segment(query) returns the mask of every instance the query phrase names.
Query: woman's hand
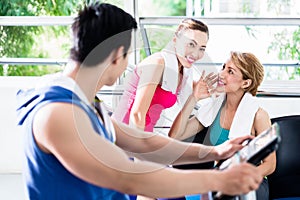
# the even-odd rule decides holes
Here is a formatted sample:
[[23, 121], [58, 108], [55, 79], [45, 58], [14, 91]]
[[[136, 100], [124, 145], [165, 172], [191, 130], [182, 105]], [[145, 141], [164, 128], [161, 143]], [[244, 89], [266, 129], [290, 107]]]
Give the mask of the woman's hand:
[[209, 73], [206, 77], [205, 75], [205, 71], [203, 71], [201, 76], [199, 80], [196, 82], [194, 82], [193, 95], [195, 97], [196, 101], [210, 97], [213, 92], [213, 85], [216, 83], [218, 79], [218, 75], [213, 73], [214, 72]]

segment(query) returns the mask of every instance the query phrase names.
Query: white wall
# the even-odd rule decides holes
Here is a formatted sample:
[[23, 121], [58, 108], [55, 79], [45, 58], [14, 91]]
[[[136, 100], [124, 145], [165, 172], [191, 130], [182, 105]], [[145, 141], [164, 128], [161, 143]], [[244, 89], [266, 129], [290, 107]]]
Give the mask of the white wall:
[[16, 100], [15, 95], [19, 88], [24, 87], [28, 87], [32, 85], [36, 82], [37, 78], [29, 77], [0, 77], [0, 92], [1, 96], [0, 111], [0, 164], [0, 173], [13, 173], [21, 171], [22, 145], [22, 136], [20, 132], [20, 128], [16, 124]]
[[271, 118], [290, 115], [300, 115], [300, 98], [279, 98], [261, 97], [258, 99], [260, 99], [262, 107], [268, 112]]

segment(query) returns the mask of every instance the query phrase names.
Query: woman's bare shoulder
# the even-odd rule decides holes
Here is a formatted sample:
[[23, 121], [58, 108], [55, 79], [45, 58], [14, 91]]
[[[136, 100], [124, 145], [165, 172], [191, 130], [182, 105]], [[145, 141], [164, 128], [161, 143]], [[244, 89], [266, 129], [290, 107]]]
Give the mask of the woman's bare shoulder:
[[164, 67], [164, 59], [161, 54], [162, 53], [159, 52], [155, 53], [145, 58], [145, 59], [140, 62], [139, 66], [141, 66], [147, 64], [155, 64], [159, 66]]
[[151, 55], [146, 58], [139, 63], [137, 67], [139, 75], [140, 74], [144, 71], [148, 73], [148, 75], [153, 74], [156, 76], [163, 73], [164, 67], [164, 60], [160, 53], [161, 52], [157, 52], [157, 53]]
[[270, 120], [269, 113], [265, 110], [263, 108], [259, 108], [257, 112], [256, 113], [255, 119], [259, 121], [262, 120]]
[[259, 134], [270, 127], [271, 126], [271, 122], [268, 112], [262, 108], [259, 108], [257, 112], [256, 113], [254, 121], [254, 128], [257, 136], [258, 133]]

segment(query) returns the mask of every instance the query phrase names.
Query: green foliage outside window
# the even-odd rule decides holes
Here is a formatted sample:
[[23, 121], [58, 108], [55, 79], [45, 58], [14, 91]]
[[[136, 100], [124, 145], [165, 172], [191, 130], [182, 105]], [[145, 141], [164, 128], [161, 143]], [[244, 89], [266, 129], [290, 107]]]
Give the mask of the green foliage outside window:
[[[171, 41], [175, 30], [177, 26], [176, 24], [176, 26], [172, 26], [168, 27], [164, 26], [156, 26], [146, 27], [147, 29], [147, 37], [148, 35], [151, 51], [151, 53], [153, 53], [161, 51], [169, 41]], [[185, 16], [186, 14], [186, 0], [153, 0], [151, 5], [155, 11], [156, 16]], [[146, 57], [146, 53], [142, 47], [140, 53], [141, 59], [142, 59]]]
[[[292, 33], [290, 33], [286, 30], [285, 29], [282, 31], [274, 35], [274, 39], [269, 48], [269, 51], [274, 51], [278, 52], [278, 58], [281, 60], [292, 60], [300, 62], [300, 25], [297, 30]], [[289, 68], [281, 67], [283, 71], [284, 69], [289, 75], [289, 80], [293, 80], [300, 76], [300, 67], [294, 67], [291, 71], [287, 69]], [[292, 37], [289, 36], [292, 35]]]
[[[0, 57], [15, 58], [67, 58], [69, 53], [68, 51], [70, 47], [70, 26], [0, 26]], [[0, 0], [0, 16], [66, 16], [75, 15], [78, 11], [85, 3], [88, 4], [97, 0], [14, 0]], [[62, 67], [57, 66], [17, 65], [0, 65], [0, 76], [38, 76], [51, 73], [62, 70]], [[123, 0], [102, 0], [101, 2], [114, 4], [122, 8], [123, 6]], [[50, 41], [55, 44], [55, 47], [51, 46]]]
[[[0, 57], [15, 58], [67, 58], [70, 45], [70, 26], [0, 26]], [[98, 0], [8, 0], [0, 0], [0, 16], [68, 16], [76, 14], [78, 10], [85, 2], [89, 3]], [[274, 39], [268, 50], [278, 52], [278, 58], [282, 60], [296, 60], [300, 61], [300, 27], [295, 32], [290, 33], [285, 30], [274, 35]], [[0, 76], [39, 76], [45, 74], [54, 72], [63, 69], [59, 66], [33, 66], [10, 65], [6, 66], [0, 65]], [[186, 0], [152, 0], [152, 4], [158, 16], [185, 16], [186, 10]], [[152, 53], [159, 51], [172, 39], [172, 31], [175, 30], [175, 26], [171, 27], [152, 26], [147, 31], [150, 41], [150, 45]], [[279, 12], [290, 4], [290, 0], [268, 0], [268, 9], [275, 8]], [[114, 4], [124, 9], [124, 0], [103, 0], [100, 2], [110, 3]], [[293, 72], [290, 76], [290, 80], [300, 76], [300, 68], [295, 67]], [[249, 7], [246, 3], [241, 8], [241, 12], [246, 13], [250, 12]], [[246, 27], [249, 34], [255, 37], [255, 29]], [[49, 39], [59, 46], [51, 47]], [[146, 57], [145, 52], [141, 48], [141, 58]], [[202, 5], [205, 0], [200, 0]], [[142, 5], [142, 0], [138, 2]], [[293, 37], [289, 37], [292, 33]], [[286, 70], [283, 66], [283, 70]]]
[[[45, 38], [41, 36], [47, 34], [51, 38], [63, 37], [69, 34], [67, 27], [55, 27], [29, 26], [0, 26], [0, 57], [17, 58], [45, 58], [49, 56], [49, 51], [44, 51], [39, 48], [35, 48], [42, 42], [47, 42]], [[74, 14], [77, 10], [80, 5], [81, 7], [80, 1], [74, 0], [26, 0], [28, 1], [20, 0], [0, 0], [0, 16], [61, 16]], [[60, 67], [32, 66], [20, 66], [12, 65], [6, 66], [0, 65], [0, 75], [15, 76], [38, 76], [60, 70]], [[64, 47], [62, 46], [62, 52]]]
[[186, 14], [186, 0], [153, 0], [154, 5], [156, 6], [158, 10], [157, 12], [162, 16], [185, 16]]
[[[268, 51], [273, 51], [278, 52], [278, 58], [281, 60], [294, 60], [300, 63], [300, 26], [298, 26], [298, 29], [291, 33], [284, 29], [281, 32], [274, 34], [274, 38], [272, 43], [270, 45]], [[276, 13], [280, 13], [282, 9], [283, 9], [288, 6], [290, 6], [291, 2], [290, 0], [268, 0], [268, 9], [276, 9]], [[287, 71], [285, 72], [289, 74], [289, 79], [292, 80], [296, 79], [296, 77], [300, 78], [300, 67], [295, 67], [291, 70], [290, 71], [285, 67], [281, 67], [282, 70]]]

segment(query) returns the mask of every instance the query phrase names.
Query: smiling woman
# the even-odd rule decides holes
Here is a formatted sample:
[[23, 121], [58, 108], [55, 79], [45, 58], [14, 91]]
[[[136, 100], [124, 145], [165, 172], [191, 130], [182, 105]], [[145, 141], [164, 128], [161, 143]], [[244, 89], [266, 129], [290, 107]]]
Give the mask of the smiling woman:
[[[137, 128], [148, 131], [153, 131], [153, 128], [159, 119], [161, 112], [165, 109], [173, 106], [175, 102], [184, 103], [193, 89], [193, 79], [192, 68], [195, 61], [202, 59], [208, 41], [209, 35], [208, 27], [200, 21], [193, 19], [185, 19], [178, 27], [172, 39], [169, 43], [163, 50], [148, 57], [138, 64], [131, 76], [128, 76], [127, 83], [125, 86], [125, 91], [113, 115], [115, 119], [131, 125]], [[211, 74], [207, 78], [215, 78]]]
[[[208, 27], [200, 21], [193, 19], [185, 19], [178, 27], [172, 39], [169, 43], [163, 50], [148, 57], [140, 63], [137, 66], [127, 81], [122, 98], [113, 114], [113, 118], [139, 129], [151, 132], [159, 119], [162, 111], [173, 106], [177, 101], [182, 102], [186, 101], [186, 97], [192, 92], [193, 82], [193, 76], [192, 71], [193, 63], [200, 59], [204, 56], [205, 49], [209, 38]], [[210, 74], [207, 79], [215, 77]], [[145, 199], [147, 197], [138, 197], [138, 199]]]

